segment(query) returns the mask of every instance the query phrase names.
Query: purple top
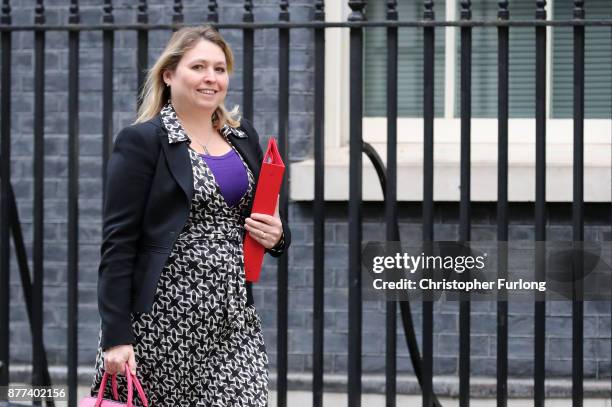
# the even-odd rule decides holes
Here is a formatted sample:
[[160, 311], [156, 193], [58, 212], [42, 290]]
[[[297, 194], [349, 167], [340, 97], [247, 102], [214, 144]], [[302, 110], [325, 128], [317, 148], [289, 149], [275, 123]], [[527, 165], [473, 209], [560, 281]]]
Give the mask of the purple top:
[[240, 158], [233, 148], [229, 152], [221, 156], [212, 156], [204, 154], [199, 154], [201, 158], [205, 161], [207, 165], [213, 174], [223, 196], [228, 206], [233, 207], [239, 202], [247, 190], [248, 186], [248, 180], [246, 170]]

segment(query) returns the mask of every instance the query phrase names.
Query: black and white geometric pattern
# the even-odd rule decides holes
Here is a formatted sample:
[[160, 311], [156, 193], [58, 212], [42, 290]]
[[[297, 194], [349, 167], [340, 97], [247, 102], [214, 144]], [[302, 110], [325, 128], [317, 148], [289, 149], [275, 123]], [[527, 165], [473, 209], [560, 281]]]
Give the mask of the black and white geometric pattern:
[[[136, 341], [134, 347], [138, 374], [151, 406], [211, 406], [263, 406], [267, 405], [268, 359], [261, 329], [261, 321], [253, 305], [246, 307], [246, 288], [244, 275], [242, 242], [244, 219], [241, 214], [254, 195], [254, 177], [243, 159], [249, 182], [247, 191], [236, 206], [229, 207], [222, 196], [213, 174], [196, 152], [189, 148], [194, 180], [194, 193], [189, 218], [177, 240], [162, 272], [156, 292], [151, 313], [131, 313]], [[189, 141], [169, 102], [162, 110], [162, 120], [168, 132], [170, 143]], [[103, 373], [103, 353], [98, 349], [92, 395], [96, 395]], [[118, 376], [120, 399], [125, 403], [127, 396], [125, 376]], [[221, 132], [231, 145], [227, 131], [240, 131], [225, 125]], [[111, 398], [110, 385], [106, 386], [105, 398]], [[138, 399], [136, 405], [142, 405]]]

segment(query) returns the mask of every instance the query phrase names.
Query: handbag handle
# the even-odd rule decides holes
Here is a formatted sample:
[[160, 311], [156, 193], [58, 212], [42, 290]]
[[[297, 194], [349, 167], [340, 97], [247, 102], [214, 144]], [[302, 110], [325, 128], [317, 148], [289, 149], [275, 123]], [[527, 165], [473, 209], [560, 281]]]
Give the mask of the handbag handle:
[[[148, 402], [143, 389], [136, 375], [131, 373], [127, 361], [125, 364], [125, 373], [127, 380], [128, 391], [127, 400], [127, 407], [133, 407], [133, 386], [135, 386], [138, 394], [145, 407], [148, 407]], [[104, 392], [108, 376], [111, 376], [112, 388], [113, 396], [115, 400], [119, 399], [118, 395], [116, 374], [111, 375], [107, 372], [105, 371], [102, 378], [96, 401], [95, 407], [100, 407], [102, 402]]]

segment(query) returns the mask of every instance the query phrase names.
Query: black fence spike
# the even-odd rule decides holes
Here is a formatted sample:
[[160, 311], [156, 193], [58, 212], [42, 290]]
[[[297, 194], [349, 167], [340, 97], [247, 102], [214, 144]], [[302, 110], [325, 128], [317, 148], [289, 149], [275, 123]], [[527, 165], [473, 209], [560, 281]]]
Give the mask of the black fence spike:
[[460, 5], [461, 5], [460, 18], [463, 20], [470, 20], [471, 18], [471, 1], [469, 0], [461, 0]]
[[252, 0], [244, 0], [244, 5], [243, 22], [252, 22], [254, 21], [253, 8], [253, 4]]
[[288, 0], [281, 0], [279, 4], [280, 9], [279, 16], [279, 20], [282, 21], [289, 21], [290, 17], [290, 14], [288, 9], [289, 5]]
[[574, 0], [574, 4], [573, 17], [576, 19], [584, 19], [585, 17], [584, 0]]
[[388, 0], [386, 5], [387, 9], [386, 18], [388, 20], [397, 20], [398, 18], [397, 5], [397, 0]]
[[183, 10], [183, 5], [181, 0], [174, 0], [173, 8], [173, 12], [172, 19], [173, 23], [183, 23], [184, 19]]
[[68, 22], [71, 24], [78, 24], [80, 19], [79, 13], [79, 9], [78, 0], [71, 0], [69, 8], [69, 13]]
[[4, 24], [6, 25], [11, 24], [11, 11], [10, 0], [3, 0], [3, 1], [0, 18], [0, 23]]
[[219, 17], [218, 14], [218, 5], [216, 0], [210, 0], [208, 4], [208, 8], [209, 12], [208, 13], [207, 20], [210, 22], [218, 22]]
[[105, 23], [112, 23], [114, 22], [113, 9], [112, 0], [106, 0], [104, 1], [103, 10], [102, 21]]
[[148, 23], [148, 5], [146, 0], [140, 0], [137, 7], [138, 11], [137, 16], [137, 22], [140, 23]]
[[508, 0], [501, 0], [497, 2], [499, 7], [498, 12], [498, 19], [503, 20], [508, 20], [509, 18], [509, 11], [508, 9], [509, 5]]
[[365, 21], [366, 19], [365, 13], [364, 13], [366, 5], [366, 0], [349, 0], [348, 4], [351, 9], [351, 12], [348, 18], [348, 21]]
[[324, 21], [325, 19], [325, 7], [324, 0], [316, 0], [315, 4], [314, 19], [316, 21]]
[[45, 22], [45, 15], [44, 0], [36, 0], [36, 5], [34, 9], [35, 14], [34, 19], [34, 23], [37, 24], [44, 24]]
[[546, 0], [536, 0], [536, 7], [535, 18], [538, 19], [545, 20], [547, 17], [546, 8], [545, 10], [546, 4]]
[[424, 20], [434, 20], [435, 18], [434, 5], [434, 1], [432, 0], [425, 0], [424, 3], [424, 11], [423, 16]]

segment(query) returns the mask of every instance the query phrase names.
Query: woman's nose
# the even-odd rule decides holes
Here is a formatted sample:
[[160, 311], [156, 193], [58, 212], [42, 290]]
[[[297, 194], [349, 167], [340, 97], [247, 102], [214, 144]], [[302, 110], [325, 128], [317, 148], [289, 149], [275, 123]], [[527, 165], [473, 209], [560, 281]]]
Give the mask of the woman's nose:
[[214, 82], [216, 79], [216, 75], [213, 68], [209, 68], [204, 70], [204, 80], [207, 82]]

